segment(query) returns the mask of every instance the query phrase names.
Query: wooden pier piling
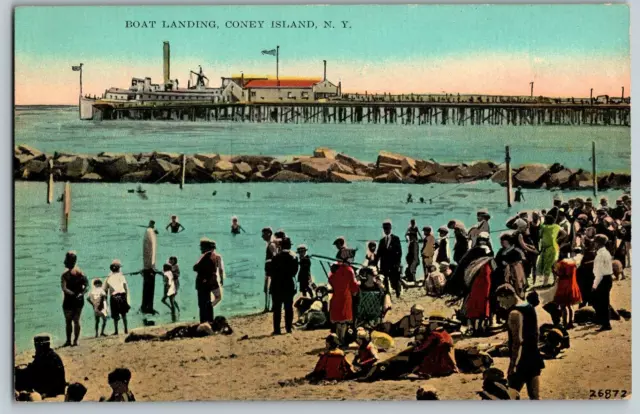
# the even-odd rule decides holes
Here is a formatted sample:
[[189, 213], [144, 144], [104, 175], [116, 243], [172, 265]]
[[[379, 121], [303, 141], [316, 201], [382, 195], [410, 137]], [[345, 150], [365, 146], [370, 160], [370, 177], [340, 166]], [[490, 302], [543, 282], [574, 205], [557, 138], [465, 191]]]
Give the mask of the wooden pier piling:
[[[592, 164], [592, 172], [593, 194], [595, 198], [597, 195], [598, 188], [597, 187], [597, 175], [596, 154], [596, 146], [595, 141], [592, 141], [592, 158], [591, 156]], [[594, 202], [595, 204], [595, 199]]]
[[50, 158], [48, 161], [49, 176], [47, 186], [47, 204], [51, 204], [53, 202], [54, 190], [53, 164], [53, 159]]
[[507, 206], [510, 207], [512, 206], [512, 171], [511, 166], [510, 147], [505, 145], [505, 153], [506, 175], [506, 180], [507, 184], [506, 188], [507, 194]]

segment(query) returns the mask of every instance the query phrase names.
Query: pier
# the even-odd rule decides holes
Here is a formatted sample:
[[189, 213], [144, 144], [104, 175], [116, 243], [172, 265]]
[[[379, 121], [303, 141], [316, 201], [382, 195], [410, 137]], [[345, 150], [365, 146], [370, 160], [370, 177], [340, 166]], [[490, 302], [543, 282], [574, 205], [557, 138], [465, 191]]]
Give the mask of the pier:
[[137, 103], [96, 101], [92, 104], [94, 120], [175, 120], [201, 122], [232, 121], [239, 122], [294, 123], [379, 124], [412, 125], [519, 125], [563, 125], [630, 126], [630, 104], [548, 103], [498, 103], [476, 102], [377, 102], [373, 101], [281, 102], [171, 102]]

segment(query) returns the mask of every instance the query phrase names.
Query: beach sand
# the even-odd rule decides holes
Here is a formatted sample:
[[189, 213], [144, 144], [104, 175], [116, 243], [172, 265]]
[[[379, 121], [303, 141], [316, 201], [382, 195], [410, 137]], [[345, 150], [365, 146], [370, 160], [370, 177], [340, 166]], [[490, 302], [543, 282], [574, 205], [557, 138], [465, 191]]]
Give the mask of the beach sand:
[[[448, 377], [414, 381], [408, 380], [361, 383], [352, 381], [319, 385], [306, 384], [281, 386], [279, 382], [302, 377], [313, 369], [328, 331], [295, 331], [290, 335], [272, 337], [271, 314], [231, 318], [234, 335], [156, 342], [124, 343], [124, 336], [82, 340], [78, 347], [57, 350], [64, 363], [68, 382], [81, 382], [89, 389], [84, 401], [94, 401], [111, 394], [106, 375], [117, 367], [128, 367], [132, 372], [131, 388], [138, 401], [250, 400], [413, 400], [419, 386], [436, 388], [440, 399], [480, 400], [476, 393], [482, 386], [482, 374], [455, 374]], [[631, 394], [631, 321], [612, 321], [613, 331], [596, 333], [596, 326], [578, 326], [571, 331], [571, 348], [563, 352], [557, 360], [547, 360], [541, 378], [541, 399], [589, 399], [590, 390], [626, 390]], [[423, 289], [410, 289], [394, 306], [386, 320], [395, 321], [405, 314], [415, 302], [425, 307], [427, 317], [431, 311], [440, 311], [448, 316], [454, 313], [442, 300], [423, 296]], [[626, 270], [627, 280], [614, 282], [611, 298], [613, 308], [631, 310], [631, 291], [630, 270]], [[475, 344], [500, 343], [506, 340], [506, 332], [492, 337], [462, 339], [456, 342], [456, 348]], [[494, 358], [494, 366], [507, 372], [509, 358]], [[136, 329], [136, 332], [162, 333], [173, 326]], [[16, 355], [16, 364], [30, 362], [32, 351]], [[551, 322], [548, 314], [538, 306], [539, 323]], [[400, 338], [396, 342], [396, 350], [402, 350], [409, 340]], [[552, 292], [540, 291], [542, 305]], [[396, 352], [380, 353], [385, 360]], [[83, 326], [83, 330], [92, 330], [94, 326]], [[527, 398], [526, 388], [520, 396]], [[107, 332], [113, 330], [110, 320]], [[49, 401], [63, 401], [61, 397]], [[239, 339], [246, 335], [250, 337], [245, 340]]]

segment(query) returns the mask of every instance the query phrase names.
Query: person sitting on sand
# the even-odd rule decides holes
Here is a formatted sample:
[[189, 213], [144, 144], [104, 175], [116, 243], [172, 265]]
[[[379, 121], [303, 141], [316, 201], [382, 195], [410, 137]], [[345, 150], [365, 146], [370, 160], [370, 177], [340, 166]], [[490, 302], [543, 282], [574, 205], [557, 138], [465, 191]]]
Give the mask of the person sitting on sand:
[[325, 338], [326, 351], [321, 353], [318, 361], [313, 371], [305, 377], [308, 381], [317, 382], [327, 380], [333, 380], [337, 381], [351, 379], [355, 373], [352, 366], [347, 360], [344, 352], [339, 348], [340, 344], [337, 334], [331, 334]]
[[352, 363], [354, 367], [358, 368], [360, 372], [367, 372], [378, 360], [378, 355], [376, 347], [371, 341], [371, 337], [369, 332], [363, 328], [358, 328], [356, 335], [356, 341], [358, 344], [358, 350], [354, 358]]
[[307, 330], [323, 329], [328, 327], [329, 315], [328, 290], [325, 286], [321, 286], [316, 289], [314, 298], [300, 297], [293, 306], [298, 310], [299, 317], [294, 325], [298, 326], [300, 329]]
[[117, 368], [108, 375], [108, 380], [109, 384], [112, 389], [112, 394], [106, 401], [103, 396], [99, 401], [114, 402], [136, 402], [135, 398], [133, 394], [129, 389], [129, 385], [131, 378], [131, 371], [126, 368]]
[[421, 306], [416, 304], [411, 307], [410, 314], [405, 316], [395, 323], [385, 322], [378, 326], [377, 330], [388, 334], [393, 337], [410, 337], [418, 326], [420, 326], [424, 318], [424, 308]]
[[95, 324], [95, 337], [99, 337], [99, 332], [100, 322], [102, 322], [102, 328], [100, 331], [100, 336], [105, 336], [105, 330], [108, 312], [107, 305], [107, 295], [103, 287], [103, 282], [99, 279], [95, 279], [92, 284], [93, 286], [88, 295], [87, 301], [91, 304], [94, 310]]
[[170, 223], [166, 226], [165, 230], [171, 229], [171, 233], [177, 233], [181, 232], [185, 230], [184, 226], [178, 222], [178, 219], [176, 215], [172, 215]]
[[239, 219], [235, 216], [233, 216], [232, 219], [231, 229], [231, 233], [235, 235], [239, 234], [242, 232], [246, 233], [246, 232], [239, 223], [238, 220]]
[[42, 334], [33, 338], [35, 353], [32, 362], [28, 364], [25, 368], [17, 367], [15, 373], [15, 387], [16, 391], [26, 391], [38, 393], [43, 398], [49, 398], [64, 394], [66, 385], [65, 368], [60, 356], [51, 348], [51, 341], [50, 336]]
[[106, 293], [110, 296], [110, 303], [111, 315], [114, 322], [114, 335], [118, 335], [118, 322], [121, 317], [123, 321], [125, 335], [128, 333], [127, 319], [126, 316], [130, 309], [128, 284], [124, 276], [121, 272], [121, 264], [119, 260], [115, 259], [110, 266], [111, 273], [110, 273], [105, 282], [104, 288]]
[[458, 372], [455, 357], [453, 340], [449, 333], [440, 328], [434, 329], [424, 326], [419, 326], [415, 332], [415, 345], [413, 351], [420, 361], [413, 373], [426, 378], [447, 376], [452, 374]]
[[436, 266], [432, 264], [428, 268], [428, 274], [425, 280], [425, 295], [435, 297], [440, 297], [443, 293], [446, 283], [446, 279], [444, 275], [440, 272]]
[[[176, 322], [176, 309], [179, 313], [180, 311], [179, 305], [175, 299], [176, 291], [173, 273], [172, 272], [172, 265], [169, 263], [165, 263], [163, 266], [164, 292], [164, 295], [161, 301], [164, 304], [170, 309], [173, 322]], [[169, 303], [167, 303], [167, 299], [169, 299]]]

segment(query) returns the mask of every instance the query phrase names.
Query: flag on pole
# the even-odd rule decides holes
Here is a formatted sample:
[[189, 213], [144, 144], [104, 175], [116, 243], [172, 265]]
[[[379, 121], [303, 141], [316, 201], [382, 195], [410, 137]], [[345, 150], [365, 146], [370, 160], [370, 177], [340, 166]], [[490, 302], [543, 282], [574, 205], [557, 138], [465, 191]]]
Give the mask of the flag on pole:
[[72, 66], [72, 70], [75, 71], [79, 71], [81, 70], [81, 66]]
[[276, 56], [277, 51], [275, 50], [277, 49], [272, 49], [270, 50], [263, 50], [261, 53], [264, 55], [269, 55]]

